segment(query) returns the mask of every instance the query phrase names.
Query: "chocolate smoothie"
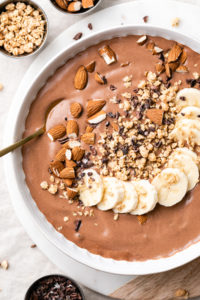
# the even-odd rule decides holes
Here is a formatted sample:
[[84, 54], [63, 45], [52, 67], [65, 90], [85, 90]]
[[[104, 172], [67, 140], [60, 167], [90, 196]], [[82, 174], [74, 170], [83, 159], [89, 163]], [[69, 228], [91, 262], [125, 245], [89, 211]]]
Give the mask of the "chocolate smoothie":
[[[33, 198], [39, 209], [50, 223], [69, 240], [92, 253], [117, 260], [138, 261], [169, 256], [187, 247], [200, 239], [200, 205], [199, 201], [200, 193], [199, 183], [191, 192], [187, 193], [184, 199], [176, 205], [171, 207], [165, 207], [158, 204], [154, 210], [146, 215], [145, 223], [140, 222], [136, 216], [128, 214], [120, 214], [118, 218], [113, 218], [113, 211], [101, 211], [96, 207], [84, 208], [78, 199], [71, 201], [62, 195], [64, 191], [60, 190], [54, 194], [49, 193], [40, 187], [41, 182], [46, 181], [50, 184], [49, 164], [55, 157], [56, 153], [61, 149], [60, 141], [51, 142], [48, 136], [45, 134], [39, 138], [28, 143], [23, 149], [23, 167], [26, 178], [26, 182]], [[87, 126], [86, 102], [90, 99], [106, 99], [105, 112], [115, 114], [119, 111], [120, 114], [124, 113], [114, 102], [125, 102], [125, 93], [137, 94], [137, 88], [141, 81], [146, 80], [146, 72], [156, 72], [156, 64], [163, 62], [165, 53], [176, 43], [159, 37], [148, 37], [148, 41], [153, 41], [162, 51], [153, 55], [146, 45], [138, 45], [138, 36], [129, 36], [105, 41], [91, 47], [75, 56], [58, 69], [53, 76], [49, 78], [46, 84], [39, 92], [31, 107], [26, 121], [25, 136], [29, 135], [41, 127], [47, 106], [56, 99], [63, 98], [64, 100], [54, 107], [47, 120], [47, 131], [58, 124], [66, 124], [67, 120], [73, 119], [70, 110], [71, 103], [80, 103], [84, 110], [77, 120], [79, 127], [79, 136], [83, 135]], [[200, 64], [200, 55], [184, 45], [184, 50], [187, 55], [187, 60], [184, 64], [187, 68], [187, 72], [173, 72], [173, 76], [166, 76], [167, 71], [161, 75], [163, 82], [169, 86], [179, 82], [179, 89], [193, 85], [198, 88], [198, 82], [193, 78], [193, 74], [198, 72]], [[93, 126], [96, 137], [94, 146], [84, 145], [85, 153], [87, 160], [87, 152], [93, 152], [91, 160], [94, 164], [94, 168], [98, 171], [96, 158], [99, 153], [98, 142], [106, 125], [111, 133], [112, 129], [110, 124], [115, 118], [111, 115], [97, 126]], [[74, 79], [77, 69], [82, 65], [87, 66], [91, 61], [95, 61], [96, 65], [93, 73], [88, 72], [88, 84], [83, 90], [74, 89]], [[105, 45], [109, 45], [116, 55], [117, 60], [114, 64], [107, 65], [99, 54], [97, 50]], [[95, 79], [95, 72], [99, 73], [106, 81], [100, 85]], [[124, 180], [134, 180], [134, 167]], [[131, 76], [131, 84], [124, 85], [123, 78]], [[130, 122], [132, 115], [129, 114], [127, 118]], [[142, 175], [138, 177], [148, 179]], [[140, 116], [137, 123], [140, 124]], [[55, 178], [51, 180], [59, 181]], [[89, 212], [84, 214], [85, 210]]]

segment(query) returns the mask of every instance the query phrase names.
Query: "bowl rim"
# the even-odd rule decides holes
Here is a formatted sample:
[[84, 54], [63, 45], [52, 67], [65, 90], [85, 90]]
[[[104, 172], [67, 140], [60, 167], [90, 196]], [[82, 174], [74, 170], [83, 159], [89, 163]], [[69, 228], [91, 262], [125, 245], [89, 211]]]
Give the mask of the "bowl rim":
[[[49, 241], [61, 251], [75, 260], [88, 266], [94, 269], [113, 274], [128, 275], [140, 275], [149, 274], [166, 271], [182, 265], [198, 257], [200, 253], [200, 242], [195, 241], [190, 245], [184, 249], [168, 257], [163, 257], [142, 261], [119, 261], [91, 253], [85, 249], [79, 247], [67, 239], [61, 234], [55, 230], [51, 224], [47, 222], [43, 214], [40, 212], [31, 196], [29, 191], [24, 181], [25, 178], [23, 173], [23, 179], [19, 179], [19, 174], [22, 170], [21, 163], [21, 150], [4, 157], [6, 180], [8, 185], [12, 181], [12, 189], [8, 189], [14, 206], [17, 198], [18, 204], [25, 206], [27, 212], [30, 216], [38, 230], [40, 230]], [[70, 50], [78, 50], [75, 54], [85, 49], [94, 44], [95, 39], [99, 42], [105, 40], [110, 37], [125, 36], [132, 34], [140, 35], [141, 34], [148, 34], [154, 36], [161, 36], [168, 39], [172, 39], [187, 45], [194, 50], [200, 52], [200, 43], [195, 39], [183, 34], [171, 30], [156, 26], [132, 24], [133, 25], [116, 26], [106, 30], [101, 30], [92, 34], [89, 36], [69, 45], [60, 51], [45, 64], [35, 78], [24, 88], [23, 85], [23, 80], [17, 92], [9, 113], [5, 133], [5, 137], [4, 141], [12, 143], [19, 134], [17, 127], [21, 121], [20, 115], [27, 101], [27, 97], [30, 97], [30, 91], [37, 83], [48, 68], [55, 64], [60, 57]], [[21, 188], [25, 189], [23, 193], [22, 192]], [[11, 117], [12, 122], [9, 121]]]

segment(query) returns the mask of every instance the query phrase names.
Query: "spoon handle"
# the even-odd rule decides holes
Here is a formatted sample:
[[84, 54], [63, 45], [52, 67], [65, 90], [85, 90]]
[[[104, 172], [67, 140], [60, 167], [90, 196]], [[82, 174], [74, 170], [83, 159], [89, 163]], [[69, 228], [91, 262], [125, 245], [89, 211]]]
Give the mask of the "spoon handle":
[[1, 150], [0, 151], [0, 157], [1, 157], [14, 150], [19, 147], [23, 145], [34, 138], [43, 134], [45, 131], [44, 127], [41, 128], [34, 133], [30, 135], [23, 139], [22, 139], [15, 143]]

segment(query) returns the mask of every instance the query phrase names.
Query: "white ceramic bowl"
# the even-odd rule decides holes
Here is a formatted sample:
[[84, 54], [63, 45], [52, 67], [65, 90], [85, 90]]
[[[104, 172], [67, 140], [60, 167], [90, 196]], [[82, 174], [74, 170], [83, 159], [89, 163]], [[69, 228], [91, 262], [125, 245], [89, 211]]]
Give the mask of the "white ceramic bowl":
[[[24, 207], [29, 219], [34, 222], [36, 228], [42, 232], [46, 238], [64, 253], [74, 259], [88, 266], [98, 270], [114, 274], [139, 275], [166, 271], [184, 264], [196, 258], [200, 255], [200, 242], [195, 243], [169, 257], [150, 260], [140, 262], [138, 261], [129, 262], [125, 261], [117, 261], [92, 254], [86, 250], [78, 247], [73, 243], [69, 241], [61, 234], [56, 231], [50, 223], [48, 223], [43, 214], [40, 212], [30, 194], [25, 182], [25, 177], [22, 168], [22, 158], [21, 151], [17, 150], [12, 154], [5, 156], [5, 167], [6, 177], [12, 201], [18, 209]], [[155, 36], [161, 36], [165, 38], [174, 40], [187, 46], [200, 53], [200, 43], [191, 38], [176, 32], [156, 27], [145, 25], [131, 25], [112, 28], [108, 30], [95, 33], [88, 37], [84, 38], [69, 46], [54, 57], [41, 69], [36, 78], [31, 79], [16, 95], [14, 103], [11, 108], [8, 119], [5, 135], [5, 144], [9, 144], [15, 141], [21, 137], [24, 130], [24, 126], [31, 102], [33, 101], [38, 91], [45, 83], [48, 77], [60, 66], [73, 55], [103, 40], [119, 36], [125, 36], [133, 34], [139, 35], [144, 34]]]

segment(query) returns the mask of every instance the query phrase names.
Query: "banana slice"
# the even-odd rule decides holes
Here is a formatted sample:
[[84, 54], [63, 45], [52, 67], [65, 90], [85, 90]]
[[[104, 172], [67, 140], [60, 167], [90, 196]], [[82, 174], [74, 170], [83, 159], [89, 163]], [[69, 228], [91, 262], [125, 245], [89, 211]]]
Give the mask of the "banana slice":
[[185, 147], [181, 148], [176, 148], [170, 156], [170, 158], [176, 156], [174, 155], [179, 155], [183, 154], [188, 156], [192, 159], [194, 163], [198, 165], [198, 158], [197, 154], [193, 151]]
[[97, 204], [102, 200], [103, 194], [103, 184], [102, 180], [100, 176], [95, 170], [91, 169], [88, 169], [83, 172], [84, 175], [83, 175], [81, 184], [79, 184], [78, 189], [79, 193], [79, 197], [82, 202], [83, 202], [84, 206], [93, 206]]
[[132, 215], [140, 215], [145, 214], [154, 209], [158, 201], [157, 194], [155, 187], [147, 180], [141, 180], [134, 182], [135, 187], [138, 197], [138, 203], [135, 209], [132, 211], [131, 212]]
[[103, 182], [104, 190], [103, 197], [101, 201], [98, 205], [98, 209], [103, 210], [108, 210], [112, 209], [120, 202], [122, 202], [125, 194], [124, 187], [122, 181], [118, 180], [117, 178], [111, 177], [103, 177]]
[[176, 168], [166, 168], [159, 174], [153, 179], [152, 184], [156, 188], [158, 195], [158, 203], [164, 206], [172, 206], [176, 204], [182, 200], [186, 193], [187, 192], [188, 180], [186, 176], [183, 172]]
[[189, 119], [196, 119], [200, 121], [200, 107], [190, 106], [186, 106], [188, 107], [184, 107], [180, 112], [177, 117], [178, 117], [178, 119], [186, 118]]
[[177, 93], [176, 99], [176, 103], [177, 107], [181, 109], [182, 108], [188, 106], [193, 106], [200, 107], [200, 90], [199, 90], [195, 88], [185, 88], [181, 90]]
[[183, 144], [186, 142], [189, 145], [193, 145], [195, 144], [200, 145], [200, 123], [198, 120], [190, 119], [182, 119], [178, 121], [177, 122], [174, 129], [172, 131], [169, 136], [175, 140]]
[[134, 184], [131, 182], [122, 182], [124, 187], [124, 193], [125, 191], [124, 199], [115, 206], [113, 210], [116, 213], [128, 213], [135, 209], [137, 205], [138, 201], [138, 196], [136, 191], [135, 188]]
[[169, 168], [177, 168], [184, 173], [187, 177], [188, 181], [188, 185], [187, 189], [188, 191], [194, 188], [198, 181], [199, 177], [199, 171], [197, 166], [194, 162], [189, 156], [184, 154], [179, 154], [181, 155], [175, 155], [169, 160], [168, 164], [167, 164]]

